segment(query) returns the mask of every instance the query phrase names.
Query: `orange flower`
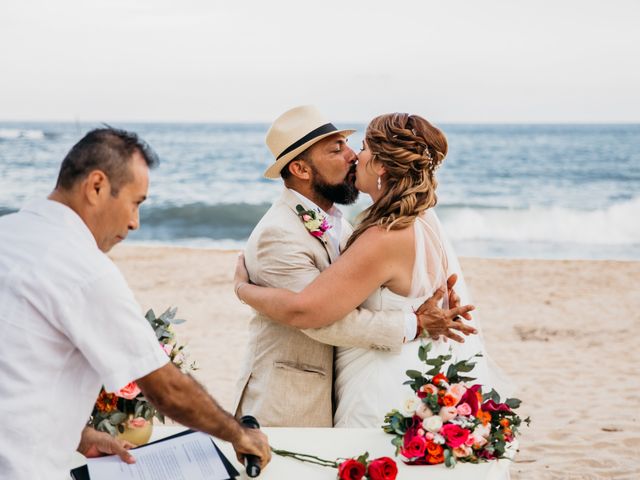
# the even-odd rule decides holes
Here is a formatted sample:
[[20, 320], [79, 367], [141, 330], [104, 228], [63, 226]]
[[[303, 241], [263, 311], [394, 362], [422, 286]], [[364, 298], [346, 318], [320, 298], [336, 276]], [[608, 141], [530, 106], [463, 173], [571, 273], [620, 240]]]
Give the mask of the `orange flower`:
[[118, 399], [116, 395], [105, 392], [104, 389], [102, 389], [96, 402], [96, 406], [98, 410], [105, 413], [109, 413], [115, 410], [117, 406], [117, 401]]
[[483, 425], [487, 425], [491, 420], [491, 415], [489, 412], [485, 412], [480, 409], [478, 409], [476, 416], [482, 423]]
[[503, 427], [509, 427], [510, 423], [510, 421], [506, 418], [504, 418], [500, 420], [499, 424]]
[[453, 396], [449, 394], [445, 394], [443, 398], [443, 404], [446, 406], [454, 406], [458, 403], [458, 399]]
[[482, 393], [481, 395], [480, 391], [476, 391], [476, 394], [478, 401], [479, 404], [482, 404], [483, 400]]
[[512, 430], [509, 428], [505, 428], [504, 431], [504, 435], [507, 436], [511, 436], [512, 434]]
[[438, 456], [443, 455], [443, 448], [441, 445], [437, 444], [430, 440], [427, 444], [427, 449], [428, 455], [433, 456]]
[[432, 455], [428, 454], [426, 458], [426, 459], [429, 464], [439, 464], [444, 462], [444, 456], [443, 452], [437, 455]]

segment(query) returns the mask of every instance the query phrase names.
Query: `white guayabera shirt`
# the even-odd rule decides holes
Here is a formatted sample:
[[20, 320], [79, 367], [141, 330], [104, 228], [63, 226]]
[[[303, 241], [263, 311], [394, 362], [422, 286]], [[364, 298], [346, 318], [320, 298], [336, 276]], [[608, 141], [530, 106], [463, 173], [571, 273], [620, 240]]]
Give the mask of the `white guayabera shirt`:
[[[335, 252], [340, 252], [340, 243], [342, 236], [342, 222], [343, 214], [341, 210], [334, 204], [328, 212], [326, 212], [309, 199], [300, 193], [292, 189], [288, 189], [300, 199], [304, 208], [320, 211], [321, 214], [325, 216], [328, 222], [332, 227], [324, 233], [328, 241], [332, 243]], [[417, 331], [417, 322], [416, 317], [412, 310], [408, 308], [405, 311], [405, 342], [415, 339]]]
[[31, 203], [15, 214], [0, 217], [0, 331], [2, 335], [3, 352], [0, 359], [0, 477], [14, 480], [69, 479], [69, 465], [102, 384], [112, 392], [166, 364], [168, 360], [121, 273], [109, 258], [99, 250], [89, 229], [75, 212], [57, 201], [41, 200]]

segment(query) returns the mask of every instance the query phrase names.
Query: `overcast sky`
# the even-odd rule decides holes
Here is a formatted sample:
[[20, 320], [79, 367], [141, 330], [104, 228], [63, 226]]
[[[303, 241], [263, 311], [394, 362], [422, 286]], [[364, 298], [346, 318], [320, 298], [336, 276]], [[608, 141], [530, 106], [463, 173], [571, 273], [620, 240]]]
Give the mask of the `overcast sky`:
[[438, 122], [640, 122], [640, 0], [435, 0], [250, 1], [180, 0], [0, 0], [0, 120], [140, 121], [269, 121], [290, 106], [312, 103], [337, 120], [365, 121], [384, 111], [408, 111], [422, 114]]

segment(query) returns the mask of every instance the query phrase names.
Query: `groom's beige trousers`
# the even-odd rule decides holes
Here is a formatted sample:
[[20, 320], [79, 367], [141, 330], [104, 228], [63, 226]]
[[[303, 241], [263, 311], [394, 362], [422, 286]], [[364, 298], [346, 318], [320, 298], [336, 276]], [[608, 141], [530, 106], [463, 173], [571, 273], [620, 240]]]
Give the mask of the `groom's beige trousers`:
[[[294, 426], [333, 427], [332, 389], [334, 372], [334, 346], [348, 346], [396, 351], [402, 346], [405, 328], [405, 317], [402, 311], [373, 311], [358, 309], [330, 326], [318, 329], [301, 330], [279, 324], [260, 314], [254, 315], [250, 322], [248, 351], [238, 385], [234, 407], [237, 416], [248, 414], [254, 415], [262, 426]], [[300, 200], [286, 188], [281, 197], [272, 206], [257, 225], [248, 240], [245, 252], [245, 258], [251, 281], [257, 284], [300, 291], [336, 259], [339, 252], [332, 251], [331, 242], [326, 243], [312, 236], [307, 230], [295, 210]], [[342, 247], [353, 229], [344, 221]]]

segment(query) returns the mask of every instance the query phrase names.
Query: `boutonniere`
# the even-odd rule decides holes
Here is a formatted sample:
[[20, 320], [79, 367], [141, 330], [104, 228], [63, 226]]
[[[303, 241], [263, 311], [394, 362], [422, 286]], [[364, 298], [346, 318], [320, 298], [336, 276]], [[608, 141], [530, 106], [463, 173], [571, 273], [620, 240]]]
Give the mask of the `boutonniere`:
[[296, 207], [297, 214], [302, 220], [305, 227], [309, 232], [313, 236], [320, 239], [324, 236], [324, 233], [332, 227], [327, 221], [326, 217], [318, 210], [311, 209], [307, 210], [301, 205], [299, 203]]

